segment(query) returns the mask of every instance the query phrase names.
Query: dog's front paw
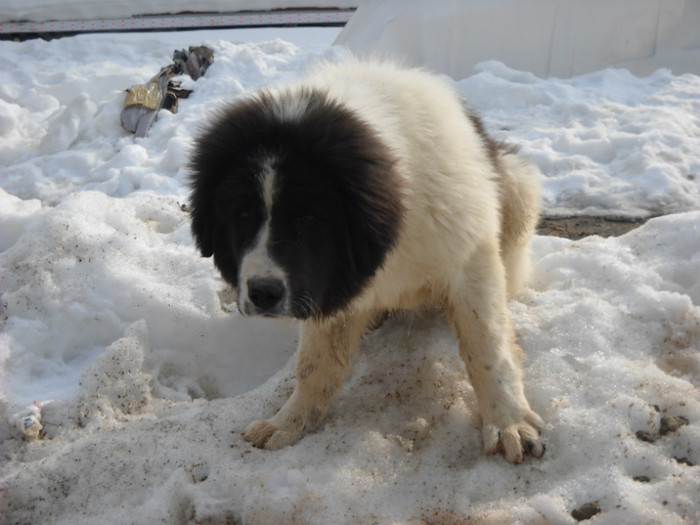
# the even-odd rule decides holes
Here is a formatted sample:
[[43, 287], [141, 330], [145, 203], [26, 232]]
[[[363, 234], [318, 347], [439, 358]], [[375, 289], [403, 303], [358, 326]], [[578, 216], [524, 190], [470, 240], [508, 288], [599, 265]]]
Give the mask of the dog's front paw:
[[255, 447], [268, 450], [274, 450], [296, 443], [300, 438], [303, 432], [303, 427], [286, 429], [280, 428], [271, 420], [257, 420], [248, 425], [243, 433], [243, 438], [247, 441], [252, 443]]
[[484, 453], [488, 455], [502, 452], [506, 459], [514, 464], [522, 462], [524, 453], [529, 453], [535, 457], [541, 457], [545, 449], [539, 437], [544, 424], [539, 415], [528, 408], [523, 411], [523, 416], [521, 421], [501, 423], [492, 419], [484, 419], [482, 432], [484, 447]]

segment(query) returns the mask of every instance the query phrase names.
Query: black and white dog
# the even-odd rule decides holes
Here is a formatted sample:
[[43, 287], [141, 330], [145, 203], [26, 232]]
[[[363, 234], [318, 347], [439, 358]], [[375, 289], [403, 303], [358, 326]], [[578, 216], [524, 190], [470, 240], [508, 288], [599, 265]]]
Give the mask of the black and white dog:
[[405, 70], [389, 64], [350, 60], [321, 66], [300, 81], [239, 99], [222, 111], [196, 141], [192, 160], [192, 233], [203, 256], [211, 256], [224, 278], [236, 289], [238, 310], [245, 316], [293, 317], [301, 320], [296, 390], [273, 418], [251, 423], [243, 436], [257, 446], [271, 450], [296, 442], [304, 433], [319, 426], [340, 387], [359, 339], [378, 315], [388, 310], [411, 308], [426, 303], [443, 305], [459, 341], [459, 348], [475, 390], [483, 422], [484, 452], [502, 451], [509, 461], [520, 462], [525, 451], [539, 457], [544, 450], [538, 436], [543, 424], [524, 396], [520, 357], [506, 298], [522, 289], [529, 272], [529, 244], [538, 218], [539, 192], [537, 169], [515, 155], [514, 149], [491, 140], [446, 81], [419, 70]]

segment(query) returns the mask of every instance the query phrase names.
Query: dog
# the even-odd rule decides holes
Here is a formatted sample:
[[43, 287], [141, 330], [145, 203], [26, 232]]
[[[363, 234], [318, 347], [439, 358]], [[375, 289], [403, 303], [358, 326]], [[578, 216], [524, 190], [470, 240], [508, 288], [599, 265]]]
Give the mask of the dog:
[[525, 399], [519, 349], [506, 299], [523, 289], [529, 273], [529, 246], [539, 215], [538, 171], [510, 146], [489, 138], [478, 117], [469, 110], [447, 80], [418, 69], [405, 69], [393, 64], [351, 59], [320, 65], [299, 80], [238, 98], [219, 112], [195, 140], [190, 162], [192, 235], [203, 257], [212, 257], [221, 275], [235, 290], [238, 309], [243, 316], [292, 317], [301, 321], [295, 391], [274, 417], [253, 422], [243, 431], [243, 438], [259, 448], [274, 449], [293, 444], [307, 432], [319, 428], [341, 386], [360, 338], [383, 312], [415, 308], [425, 303], [442, 305], [458, 340], [459, 350], [475, 391], [482, 422], [484, 453], [502, 452], [508, 461], [519, 463], [526, 452], [538, 458], [545, 451], [539, 437], [544, 423]]

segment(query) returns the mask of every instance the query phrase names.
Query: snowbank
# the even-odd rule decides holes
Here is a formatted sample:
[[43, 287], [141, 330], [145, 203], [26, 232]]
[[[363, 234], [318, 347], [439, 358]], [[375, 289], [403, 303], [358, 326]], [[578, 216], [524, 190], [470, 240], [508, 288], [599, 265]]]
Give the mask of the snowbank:
[[307, 8], [355, 8], [360, 0], [199, 0], [195, 2], [188, 0], [152, 0], [146, 3], [138, 0], [123, 0], [116, 2], [105, 0], [74, 0], [67, 2], [60, 0], [33, 0], [29, 2], [22, 0], [4, 0], [0, 6], [0, 22], [68, 20], [85, 20], [119, 18], [144, 15], [184, 13], [182, 12], [219, 13], [245, 11], [256, 11], [278, 9]]
[[[455, 85], [484, 116], [485, 126], [498, 137], [519, 143], [544, 171], [545, 211], [552, 213], [599, 210], [629, 215], [676, 211], [618, 239], [588, 238], [579, 242], [536, 237], [532, 288], [509, 304], [524, 349], [527, 396], [546, 422], [544, 458], [514, 466], [499, 457], [482, 457], [476, 404], [446, 320], [433, 314], [399, 315], [365, 337], [350, 376], [322, 429], [275, 453], [253, 449], [239, 434], [251, 419], [275, 413], [294, 388], [295, 325], [239, 318], [211, 261], [198, 257], [188, 230], [186, 161], [193, 134], [214, 108], [236, 95], [298, 75], [318, 60], [342, 60], [345, 51], [329, 47], [339, 30], [305, 28], [191, 33], [87, 35], [51, 41], [0, 42], [3, 70], [0, 100], [0, 516], [9, 523], [459, 523], [471, 520], [489, 523], [573, 523], [570, 511], [596, 499], [602, 510], [595, 523], [692, 523], [700, 521], [700, 466], [700, 408], [700, 192], [696, 175], [700, 173], [700, 77], [662, 71], [643, 79], [615, 69], [564, 80], [544, 80], [491, 61]], [[121, 129], [118, 118], [126, 86], [147, 80], [170, 59], [173, 49], [201, 43], [214, 47], [217, 59], [202, 79], [184, 84], [194, 91], [174, 115], [163, 111], [147, 137], [138, 140]], [[684, 417], [688, 423], [662, 435], [667, 416]]]
[[369, 0], [363, 2], [336, 41], [357, 53], [395, 57], [460, 79], [472, 74], [473, 65], [486, 60], [498, 60], [515, 69], [530, 71], [539, 76], [569, 77], [611, 66], [624, 67], [639, 75], [647, 75], [660, 67], [670, 68], [675, 73], [700, 73], [700, 4], [692, 0], [500, 0], [448, 0], [437, 2], [426, 0]]
[[523, 152], [534, 160], [545, 175], [543, 188], [544, 212], [550, 216], [588, 215], [638, 217], [700, 209], [700, 97], [700, 76], [688, 74], [677, 76], [666, 70], [659, 70], [646, 78], [637, 77], [622, 69], [613, 69], [585, 74], [569, 79], [541, 79], [530, 73], [513, 70], [498, 62], [491, 61], [475, 66], [475, 74], [456, 83], [469, 104], [484, 115], [489, 131], [497, 138], [519, 144]]

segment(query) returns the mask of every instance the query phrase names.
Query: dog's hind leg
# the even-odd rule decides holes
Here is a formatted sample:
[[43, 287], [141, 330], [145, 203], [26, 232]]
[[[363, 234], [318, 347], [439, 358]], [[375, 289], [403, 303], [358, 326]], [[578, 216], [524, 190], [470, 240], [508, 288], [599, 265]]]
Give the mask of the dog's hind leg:
[[324, 420], [331, 403], [340, 389], [344, 379], [350, 368], [351, 357], [371, 318], [370, 313], [359, 313], [352, 316], [342, 316], [323, 321], [310, 320], [302, 323], [301, 328], [296, 370], [297, 384], [293, 394], [275, 416], [269, 419], [254, 421], [244, 430], [243, 437], [257, 447], [271, 450], [295, 443], [307, 432], [316, 429]]
[[500, 450], [510, 462], [519, 463], [526, 451], [539, 458], [544, 450], [539, 438], [539, 432], [543, 426], [541, 418], [531, 409], [525, 396], [520, 361], [522, 351], [516, 342], [511, 316], [507, 308], [505, 274], [498, 247], [493, 241], [475, 253], [465, 271], [450, 283], [447, 300], [447, 314], [459, 340], [460, 353], [469, 374], [477, 399], [482, 419], [482, 434], [485, 454], [493, 454]]

